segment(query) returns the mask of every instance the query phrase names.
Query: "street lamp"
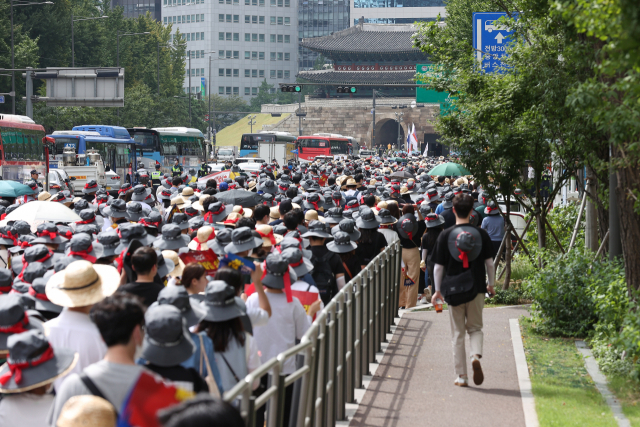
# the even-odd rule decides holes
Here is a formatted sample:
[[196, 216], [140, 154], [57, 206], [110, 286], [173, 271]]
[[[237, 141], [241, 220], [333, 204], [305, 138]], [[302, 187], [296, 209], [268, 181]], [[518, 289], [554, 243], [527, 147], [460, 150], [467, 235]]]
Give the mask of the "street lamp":
[[74, 19], [74, 16], [72, 12], [71, 16], [71, 20], [72, 40], [72, 67], [75, 67], [75, 60], [74, 39], [74, 22], [77, 22], [91, 20], [104, 19], [109, 17], [105, 15], [98, 17], [84, 17], [76, 19]]
[[257, 124], [256, 118], [257, 116], [255, 115], [253, 116], [249, 116], [249, 120], [248, 124], [251, 126], [251, 133], [253, 133], [252, 129], [253, 125]]
[[16, 115], [15, 114], [15, 71], [12, 70], [15, 69], [14, 42], [14, 35], [13, 12], [13, 6], [19, 6], [42, 5], [42, 4], [53, 5], [54, 3], [50, 1], [40, 2], [31, 2], [17, 1], [14, 5], [14, 1], [10, 0], [10, 9], [11, 31], [11, 65], [12, 71], [11, 75], [12, 79], [12, 87], [11, 91], [12, 95], [12, 114]]
[[150, 32], [130, 33], [126, 33], [120, 34], [118, 29], [117, 36], [117, 67], [119, 67], [119, 41], [120, 37], [128, 36], [143, 35], [147, 35], [151, 34]]

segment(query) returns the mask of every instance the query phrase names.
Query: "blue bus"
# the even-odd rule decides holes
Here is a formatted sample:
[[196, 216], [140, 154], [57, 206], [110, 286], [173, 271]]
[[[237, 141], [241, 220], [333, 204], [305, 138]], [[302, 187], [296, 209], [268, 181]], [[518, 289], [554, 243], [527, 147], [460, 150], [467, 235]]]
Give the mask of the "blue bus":
[[198, 169], [202, 162], [207, 160], [207, 149], [202, 132], [197, 129], [184, 127], [156, 128], [150, 129], [139, 127], [127, 128], [129, 135], [135, 140], [138, 160], [146, 170], [154, 170], [156, 164], [160, 164], [162, 172], [170, 172], [176, 158], [185, 171], [191, 168]]
[[243, 134], [241, 138], [239, 157], [258, 157], [258, 147], [261, 142], [286, 142], [293, 143], [296, 139], [296, 137], [286, 132], [278, 132], [265, 131], [258, 133]]
[[54, 139], [55, 147], [50, 155], [50, 159], [53, 165], [63, 168], [63, 155], [65, 148], [73, 148], [76, 154], [86, 154], [88, 150], [96, 150], [101, 156], [105, 167], [107, 178], [107, 184], [119, 185], [127, 181], [133, 184], [134, 174], [138, 167], [135, 152], [136, 144], [125, 128], [116, 126], [86, 125], [74, 127], [71, 131], [56, 131], [52, 134], [47, 136]]

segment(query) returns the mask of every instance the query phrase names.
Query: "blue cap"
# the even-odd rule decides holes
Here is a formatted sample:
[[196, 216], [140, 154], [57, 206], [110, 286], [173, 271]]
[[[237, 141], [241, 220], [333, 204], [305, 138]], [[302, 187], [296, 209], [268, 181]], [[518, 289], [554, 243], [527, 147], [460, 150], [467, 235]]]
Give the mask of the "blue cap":
[[226, 182], [221, 182], [218, 187], [220, 191], [224, 191], [228, 190], [228, 184]]

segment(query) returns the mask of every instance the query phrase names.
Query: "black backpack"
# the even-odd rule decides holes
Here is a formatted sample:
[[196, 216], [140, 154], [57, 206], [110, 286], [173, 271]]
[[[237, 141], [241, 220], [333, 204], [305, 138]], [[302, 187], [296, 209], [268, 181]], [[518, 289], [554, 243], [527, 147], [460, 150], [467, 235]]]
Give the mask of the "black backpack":
[[333, 252], [328, 252], [320, 258], [314, 257], [313, 261], [314, 267], [312, 275], [313, 278], [319, 291], [320, 296], [325, 306], [330, 302], [334, 295], [334, 290], [337, 288], [334, 274], [331, 268], [329, 261], [334, 254]]

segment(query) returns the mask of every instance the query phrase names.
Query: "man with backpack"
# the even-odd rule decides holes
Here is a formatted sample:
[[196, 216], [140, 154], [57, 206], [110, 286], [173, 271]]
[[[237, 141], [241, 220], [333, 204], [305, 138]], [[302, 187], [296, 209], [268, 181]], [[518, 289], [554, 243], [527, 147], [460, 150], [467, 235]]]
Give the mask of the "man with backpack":
[[309, 239], [312, 256], [311, 260], [314, 266], [312, 276], [320, 293], [321, 299], [326, 306], [331, 300], [345, 284], [345, 271], [340, 256], [336, 253], [329, 251], [325, 244], [326, 240], [332, 237], [327, 231], [325, 224], [319, 221], [311, 221], [309, 225], [309, 231], [301, 236]]
[[[453, 211], [456, 216], [456, 225], [446, 229], [439, 235], [433, 255], [435, 292], [432, 298], [434, 306], [438, 300], [447, 302], [452, 332], [452, 339], [455, 371], [456, 377], [454, 385], [468, 388], [466, 352], [465, 345], [465, 330], [469, 335], [471, 349], [470, 353], [474, 383], [478, 385], [482, 384], [484, 377], [480, 362], [483, 348], [482, 316], [485, 294], [494, 295], [495, 273], [493, 259], [493, 245], [487, 232], [469, 224], [469, 215], [473, 207], [473, 199], [470, 195], [462, 194], [453, 198]], [[488, 275], [488, 285], [485, 279]]]

